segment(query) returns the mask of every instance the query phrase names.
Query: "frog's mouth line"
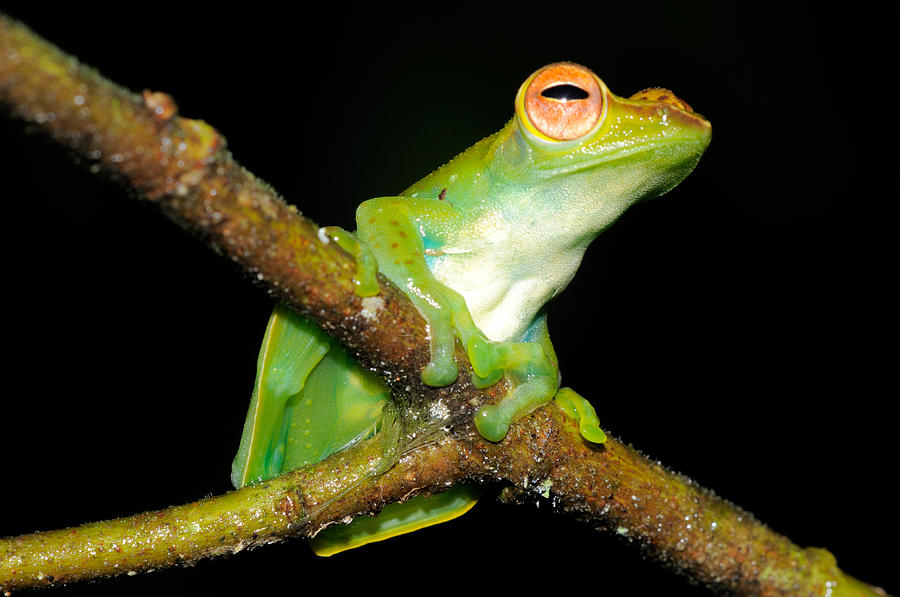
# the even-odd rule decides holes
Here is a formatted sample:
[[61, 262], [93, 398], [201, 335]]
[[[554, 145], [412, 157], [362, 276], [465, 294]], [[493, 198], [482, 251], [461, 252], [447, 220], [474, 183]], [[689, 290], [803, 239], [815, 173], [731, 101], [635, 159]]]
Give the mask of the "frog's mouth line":
[[560, 166], [540, 167], [536, 169], [549, 178], [578, 172], [593, 169], [609, 163], [626, 159], [641, 154], [660, 151], [673, 146], [696, 146], [696, 160], [701, 156], [709, 142], [709, 136], [701, 138], [676, 139], [635, 144], [629, 142], [629, 146], [594, 158]]

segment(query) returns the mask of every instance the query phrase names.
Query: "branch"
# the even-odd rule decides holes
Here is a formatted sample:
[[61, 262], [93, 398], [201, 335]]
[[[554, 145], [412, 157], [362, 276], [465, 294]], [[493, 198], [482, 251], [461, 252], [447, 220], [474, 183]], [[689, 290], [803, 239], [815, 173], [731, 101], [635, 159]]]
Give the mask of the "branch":
[[[884, 594], [844, 575], [825, 550], [799, 548], [746, 513], [613, 439], [599, 450], [584, 444], [571, 421], [550, 405], [525, 418], [500, 445], [485, 442], [466, 424], [409, 454], [384, 476], [368, 475], [377, 442], [365, 443], [311, 467], [295, 471], [267, 483], [192, 504], [116, 520], [0, 541], [0, 586], [7, 590], [150, 569], [236, 551], [289, 536], [310, 536], [324, 526], [357, 514], [377, 511], [384, 504], [465, 481], [506, 483], [510, 500], [536, 493], [552, 495], [559, 511], [639, 543], [651, 557], [711, 589], [742, 595], [814, 595], [832, 588], [832, 595], [869, 595]], [[273, 190], [234, 163], [220, 134], [203, 122], [179, 117], [172, 98], [160, 93], [132, 94], [110, 83], [9, 19], [0, 16], [0, 100], [12, 112], [115, 177], [265, 284], [273, 295], [288, 302], [345, 343], [367, 365], [382, 371], [395, 393], [411, 400], [445, 399], [460, 413], [503, 392], [499, 384], [485, 393], [470, 387], [465, 370], [456, 385], [438, 390], [421, 385], [418, 373], [427, 361], [428, 348], [425, 324], [403, 295], [382, 279], [380, 300], [364, 302], [352, 292], [353, 261], [341, 250], [319, 237], [318, 228], [280, 200]]]

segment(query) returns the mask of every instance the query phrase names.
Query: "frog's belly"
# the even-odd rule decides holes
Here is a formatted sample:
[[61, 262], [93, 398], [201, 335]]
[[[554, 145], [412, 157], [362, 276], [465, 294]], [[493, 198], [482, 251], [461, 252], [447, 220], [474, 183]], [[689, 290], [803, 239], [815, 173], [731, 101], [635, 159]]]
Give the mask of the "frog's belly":
[[580, 261], [580, 254], [573, 264], [571, 259], [544, 260], [532, 267], [521, 267], [511, 275], [497, 266], [496, 261], [490, 261], [474, 264], [471, 259], [461, 259], [457, 256], [432, 264], [432, 272], [438, 280], [460, 293], [464, 298], [476, 324], [487, 337], [496, 341], [520, 341], [542, 306], [569, 283]]

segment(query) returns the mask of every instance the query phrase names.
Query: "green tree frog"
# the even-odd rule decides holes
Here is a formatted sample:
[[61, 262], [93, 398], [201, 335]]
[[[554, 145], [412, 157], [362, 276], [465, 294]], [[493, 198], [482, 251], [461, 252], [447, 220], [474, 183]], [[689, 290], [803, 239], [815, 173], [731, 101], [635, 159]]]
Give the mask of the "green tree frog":
[[[515, 116], [498, 132], [486, 138], [396, 196], [366, 200], [356, 211], [356, 235], [334, 228], [324, 229], [323, 241], [337, 241], [357, 258], [359, 294], [377, 294], [376, 268], [406, 294], [425, 318], [430, 332], [430, 361], [421, 374], [426, 385], [443, 386], [453, 383], [459, 374], [454, 355], [457, 340], [463, 345], [472, 365], [474, 384], [485, 388], [506, 375], [511, 389], [498, 403], [481, 406], [475, 416], [476, 429], [489, 441], [501, 441], [516, 419], [555, 399], [564, 412], [577, 420], [584, 439], [599, 444], [606, 440], [592, 405], [568, 387], [559, 389], [559, 369], [547, 327], [546, 304], [572, 280], [588, 244], [634, 202], [667, 193], [690, 173], [711, 140], [711, 124], [668, 90], [653, 87], [625, 99], [612, 94], [591, 69], [565, 61], [540, 68], [521, 85], [515, 100]], [[361, 367], [326, 334], [285, 307], [277, 306], [270, 319], [259, 356], [257, 378], [231, 480], [238, 487], [269, 478], [291, 469], [314, 463], [376, 431], [384, 418], [391, 395], [381, 380]], [[471, 487], [459, 487], [444, 493], [390, 505], [378, 515], [327, 528], [311, 542], [316, 553], [326, 555], [448, 520], [467, 511], [478, 497]]]

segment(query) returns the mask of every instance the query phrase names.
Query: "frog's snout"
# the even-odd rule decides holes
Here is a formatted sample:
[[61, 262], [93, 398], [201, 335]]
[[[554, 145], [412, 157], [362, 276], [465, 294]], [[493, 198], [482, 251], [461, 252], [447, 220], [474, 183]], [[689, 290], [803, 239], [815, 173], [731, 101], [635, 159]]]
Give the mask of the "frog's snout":
[[711, 124], [706, 118], [695, 112], [689, 104], [668, 89], [656, 87], [643, 90], [632, 95], [627, 99], [647, 102], [651, 102], [650, 106], [656, 104], [657, 113], [664, 113], [664, 119], [673, 124], [677, 124], [686, 129], [695, 131], [703, 140], [704, 147], [708, 144], [711, 136]]
[[694, 112], [690, 105], [685, 101], [677, 96], [669, 90], [664, 88], [658, 88], [654, 87], [645, 89], [634, 94], [628, 98], [633, 100], [656, 101], [667, 103], [687, 112]]

